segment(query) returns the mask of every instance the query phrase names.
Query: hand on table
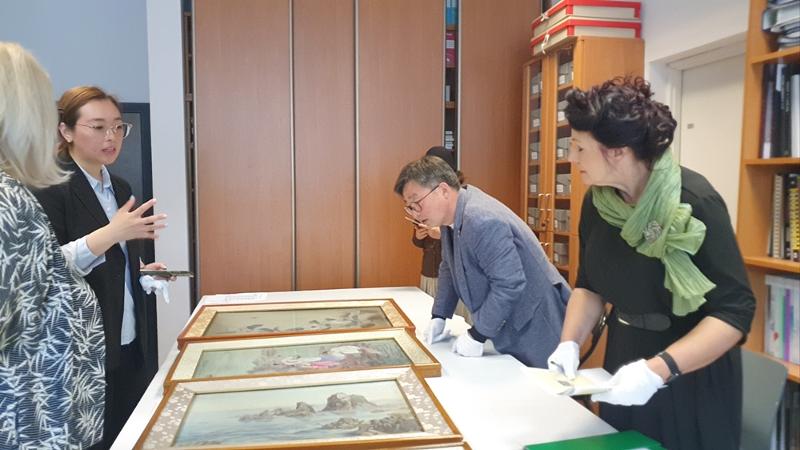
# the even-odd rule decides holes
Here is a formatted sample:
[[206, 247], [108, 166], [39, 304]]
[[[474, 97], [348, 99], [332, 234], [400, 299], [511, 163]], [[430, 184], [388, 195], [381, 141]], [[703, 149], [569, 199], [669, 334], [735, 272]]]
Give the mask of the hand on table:
[[429, 345], [448, 339], [451, 335], [450, 331], [445, 329], [445, 319], [436, 317], [431, 320], [424, 334], [425, 342]]
[[453, 343], [452, 350], [456, 354], [467, 357], [479, 357], [483, 355], [484, 348], [484, 344], [473, 339], [468, 331], [460, 335]]
[[562, 373], [570, 380], [574, 379], [579, 365], [579, 347], [577, 343], [573, 341], [566, 341], [560, 343], [552, 354], [547, 358], [548, 369], [553, 372], [558, 373]]

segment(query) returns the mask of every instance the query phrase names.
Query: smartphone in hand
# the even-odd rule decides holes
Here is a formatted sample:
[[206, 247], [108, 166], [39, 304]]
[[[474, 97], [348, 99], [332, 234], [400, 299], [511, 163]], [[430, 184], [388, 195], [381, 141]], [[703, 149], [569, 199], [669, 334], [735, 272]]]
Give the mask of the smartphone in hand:
[[142, 275], [148, 275], [156, 277], [164, 278], [179, 277], [183, 276], [186, 277], [193, 277], [194, 275], [191, 271], [185, 270], [141, 270], [140, 273]]

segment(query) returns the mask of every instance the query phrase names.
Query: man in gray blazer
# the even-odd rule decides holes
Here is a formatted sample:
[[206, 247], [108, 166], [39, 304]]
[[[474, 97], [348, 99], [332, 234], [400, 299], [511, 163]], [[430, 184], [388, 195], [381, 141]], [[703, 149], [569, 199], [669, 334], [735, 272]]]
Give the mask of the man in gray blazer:
[[473, 327], [454, 341], [453, 351], [463, 356], [482, 356], [485, 341], [490, 338], [497, 350], [515, 357], [528, 366], [547, 368], [546, 359], [558, 345], [570, 290], [567, 283], [547, 258], [537, 238], [527, 224], [500, 202], [473, 186], [460, 187], [456, 174], [448, 164], [438, 157], [427, 156], [405, 166], [398, 177], [393, 190], [404, 199], [406, 212], [414, 219], [430, 227], [441, 226], [442, 260], [439, 271], [439, 285], [425, 339], [430, 344], [447, 339], [450, 332], [445, 330], [445, 318], [451, 318], [460, 297], [472, 315]]

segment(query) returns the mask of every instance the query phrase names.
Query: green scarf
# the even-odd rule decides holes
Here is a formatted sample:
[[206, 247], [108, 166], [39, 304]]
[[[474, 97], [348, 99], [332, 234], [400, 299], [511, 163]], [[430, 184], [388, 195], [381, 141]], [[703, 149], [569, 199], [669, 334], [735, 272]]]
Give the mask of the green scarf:
[[607, 186], [592, 186], [593, 203], [604, 220], [610, 224], [621, 229], [621, 237], [640, 253], [646, 256], [660, 259], [665, 268], [664, 286], [673, 294], [672, 312], [678, 316], [684, 316], [695, 311], [706, 301], [704, 295], [716, 286], [696, 267], [688, 255], [694, 255], [703, 243], [706, 232], [705, 224], [692, 216], [692, 205], [680, 203], [681, 183], [681, 168], [674, 162], [670, 149], [656, 163], [641, 197], [635, 207], [625, 203], [614, 188]]

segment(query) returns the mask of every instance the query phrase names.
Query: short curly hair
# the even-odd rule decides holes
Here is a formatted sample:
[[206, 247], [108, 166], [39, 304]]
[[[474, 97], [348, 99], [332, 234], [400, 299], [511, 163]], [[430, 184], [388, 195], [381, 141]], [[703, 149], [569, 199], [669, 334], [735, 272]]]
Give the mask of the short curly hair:
[[572, 129], [591, 133], [594, 138], [607, 148], [630, 147], [637, 158], [652, 167], [653, 163], [667, 150], [672, 142], [677, 123], [667, 106], [652, 99], [650, 84], [642, 78], [626, 76], [614, 78], [587, 90], [573, 89], [566, 94], [567, 105], [565, 115]]

